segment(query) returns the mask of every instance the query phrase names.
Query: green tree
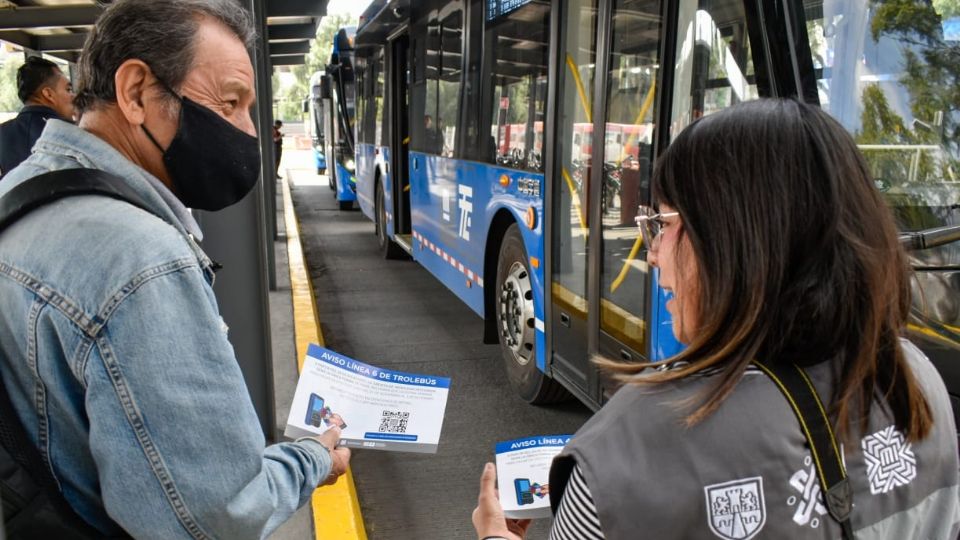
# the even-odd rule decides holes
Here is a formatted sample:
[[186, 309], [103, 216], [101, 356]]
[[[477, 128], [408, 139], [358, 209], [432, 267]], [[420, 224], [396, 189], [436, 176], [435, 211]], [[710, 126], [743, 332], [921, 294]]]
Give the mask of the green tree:
[[18, 69], [23, 63], [22, 55], [18, 54], [9, 54], [6, 59], [0, 67], [0, 112], [11, 112], [19, 110], [22, 104], [17, 94], [16, 74]]
[[[875, 13], [871, 23], [871, 29], [874, 40], [879, 40], [881, 36], [891, 37], [903, 44], [904, 70], [900, 81], [909, 92], [911, 112], [915, 118], [922, 120], [927, 125], [916, 128], [912, 138], [919, 143], [933, 144], [940, 143], [953, 156], [960, 155], [960, 115], [957, 108], [960, 103], [960, 43], [943, 40], [942, 20], [960, 13], [960, 0], [941, 0], [931, 3], [912, 0], [874, 0]], [[954, 158], [953, 168], [957, 170], [958, 161]], [[942, 124], [934, 126], [935, 120], [939, 120]]]
[[309, 81], [314, 72], [324, 70], [329, 60], [335, 34], [342, 27], [356, 24], [352, 17], [346, 14], [327, 15], [322, 19], [303, 65], [293, 66], [290, 70], [294, 77], [294, 84], [287, 86], [281, 86], [279, 79], [275, 73], [272, 79], [275, 107], [275, 117], [285, 120], [298, 120], [302, 118], [302, 102], [309, 97]]

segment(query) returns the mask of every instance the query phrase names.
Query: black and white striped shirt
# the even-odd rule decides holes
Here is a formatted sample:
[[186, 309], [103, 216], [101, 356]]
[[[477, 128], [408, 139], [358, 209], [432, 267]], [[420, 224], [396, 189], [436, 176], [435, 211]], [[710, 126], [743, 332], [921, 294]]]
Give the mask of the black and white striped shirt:
[[549, 540], [603, 540], [604, 536], [602, 532], [595, 504], [580, 467], [579, 464], [574, 467], [565, 490], [550, 533]]

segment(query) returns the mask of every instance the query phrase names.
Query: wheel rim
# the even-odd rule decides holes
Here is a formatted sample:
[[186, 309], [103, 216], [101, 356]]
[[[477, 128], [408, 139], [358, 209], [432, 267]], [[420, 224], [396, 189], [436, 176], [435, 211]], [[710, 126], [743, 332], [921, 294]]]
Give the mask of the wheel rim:
[[498, 310], [502, 342], [512, 353], [514, 361], [521, 366], [526, 366], [534, 356], [534, 312], [533, 297], [529, 274], [524, 265], [519, 262], [512, 262], [500, 291]]

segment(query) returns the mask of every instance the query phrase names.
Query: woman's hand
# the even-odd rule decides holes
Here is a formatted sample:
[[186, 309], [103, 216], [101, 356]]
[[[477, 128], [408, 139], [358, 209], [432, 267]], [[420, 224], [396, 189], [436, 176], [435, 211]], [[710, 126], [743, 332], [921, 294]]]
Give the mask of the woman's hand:
[[518, 520], [505, 518], [495, 485], [496, 481], [496, 467], [491, 463], [487, 463], [482, 473], [478, 501], [478, 505], [473, 512], [472, 519], [475, 528], [480, 539], [488, 537], [501, 537], [511, 540], [523, 540], [531, 521], [530, 519]]

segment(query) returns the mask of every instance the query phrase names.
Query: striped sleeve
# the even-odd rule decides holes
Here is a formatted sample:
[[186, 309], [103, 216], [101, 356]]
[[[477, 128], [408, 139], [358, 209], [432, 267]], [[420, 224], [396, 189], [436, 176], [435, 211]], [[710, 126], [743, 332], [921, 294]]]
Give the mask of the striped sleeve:
[[548, 540], [604, 540], [596, 508], [590, 491], [583, 476], [582, 471], [578, 463], [574, 468], [562, 497], [560, 505], [554, 520], [550, 535]]

